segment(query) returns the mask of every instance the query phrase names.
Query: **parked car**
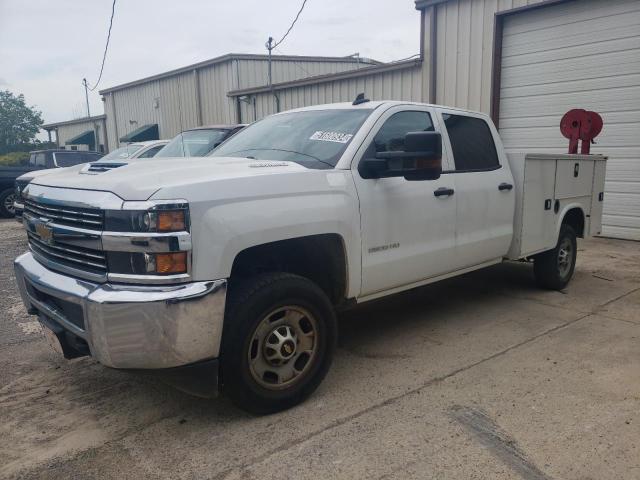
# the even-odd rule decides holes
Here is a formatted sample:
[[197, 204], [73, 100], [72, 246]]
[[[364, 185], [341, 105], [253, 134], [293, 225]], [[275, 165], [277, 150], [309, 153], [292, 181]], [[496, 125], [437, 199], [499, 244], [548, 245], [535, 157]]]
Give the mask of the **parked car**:
[[153, 160], [153, 169], [139, 161], [87, 174], [77, 167], [29, 183], [24, 193], [31, 203], [24, 213], [30, 251], [15, 259], [17, 283], [28, 312], [38, 316], [50, 339], [69, 358], [87, 355], [112, 368], [164, 371], [172, 383], [201, 396], [215, 395], [220, 381], [224, 391], [239, 407], [262, 414], [291, 407], [311, 395], [328, 371], [337, 342], [336, 310], [510, 260], [532, 261], [536, 281], [544, 288], [563, 289], [574, 275], [578, 238], [600, 233], [606, 158], [598, 155], [538, 154], [519, 153], [507, 156], [496, 128], [487, 114], [410, 102], [360, 102], [324, 105], [275, 114], [253, 124], [221, 145], [209, 158], [164, 159]]
[[233, 125], [215, 125], [199, 127], [187, 130], [179, 134], [170, 141], [157, 155], [157, 157], [201, 157], [205, 156], [227, 139], [247, 126], [244, 124], [235, 124]]
[[126, 145], [116, 149], [103, 157], [102, 160], [121, 160], [139, 158], [150, 158], [156, 156], [160, 150], [168, 144], [170, 140], [153, 140], [151, 141], [137, 142]]
[[50, 149], [30, 152], [29, 160], [24, 165], [12, 167], [0, 166], [0, 217], [8, 218], [14, 216], [15, 189], [15, 180], [26, 173], [46, 169], [61, 168], [91, 161], [101, 158], [103, 154], [99, 152], [56, 149]]

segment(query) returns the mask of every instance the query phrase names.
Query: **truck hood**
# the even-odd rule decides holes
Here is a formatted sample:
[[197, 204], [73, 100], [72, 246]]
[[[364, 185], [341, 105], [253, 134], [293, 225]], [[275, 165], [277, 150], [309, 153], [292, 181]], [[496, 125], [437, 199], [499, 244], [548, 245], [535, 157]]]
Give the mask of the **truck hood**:
[[[167, 157], [158, 159], [132, 160], [124, 162], [117, 161], [97, 162], [61, 169], [57, 172], [34, 178], [31, 183], [44, 186], [52, 187], [113, 192], [124, 200], [147, 200], [156, 192], [163, 188], [184, 186], [188, 188], [191, 184], [217, 180], [305, 171], [306, 168], [293, 162], [227, 157], [171, 158]], [[105, 165], [104, 171], [95, 172], [89, 171], [89, 167], [98, 168]]]
[[[18, 177], [15, 181], [22, 183], [28, 183], [34, 179], [40, 177], [54, 173], [58, 173], [63, 168], [53, 168], [47, 169], [35, 170], [28, 172]], [[67, 168], [69, 167], [64, 167]]]

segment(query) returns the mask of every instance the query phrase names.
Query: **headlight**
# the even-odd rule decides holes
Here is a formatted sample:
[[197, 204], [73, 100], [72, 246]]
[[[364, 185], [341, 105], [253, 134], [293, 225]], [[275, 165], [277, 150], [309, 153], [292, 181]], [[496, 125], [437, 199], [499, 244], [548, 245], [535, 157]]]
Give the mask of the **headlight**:
[[[189, 231], [189, 211], [188, 206], [185, 202], [179, 201], [173, 202], [166, 202], [155, 204], [151, 202], [126, 202], [127, 209], [119, 210], [109, 210], [105, 212], [105, 230], [113, 232], [136, 232], [165, 233], [172, 232]], [[137, 206], [150, 206], [145, 210], [137, 210]]]

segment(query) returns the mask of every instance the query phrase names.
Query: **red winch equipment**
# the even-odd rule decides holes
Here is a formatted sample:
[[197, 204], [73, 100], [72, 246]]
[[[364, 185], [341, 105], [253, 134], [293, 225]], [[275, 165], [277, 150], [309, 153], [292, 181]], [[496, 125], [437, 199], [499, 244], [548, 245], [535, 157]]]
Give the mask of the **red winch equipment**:
[[596, 136], [601, 132], [603, 125], [603, 121], [601, 117], [598, 113], [581, 109], [572, 109], [563, 116], [560, 123], [561, 134], [570, 140], [568, 154], [574, 154], [578, 152], [578, 140], [582, 141], [580, 154], [590, 154], [590, 146]]

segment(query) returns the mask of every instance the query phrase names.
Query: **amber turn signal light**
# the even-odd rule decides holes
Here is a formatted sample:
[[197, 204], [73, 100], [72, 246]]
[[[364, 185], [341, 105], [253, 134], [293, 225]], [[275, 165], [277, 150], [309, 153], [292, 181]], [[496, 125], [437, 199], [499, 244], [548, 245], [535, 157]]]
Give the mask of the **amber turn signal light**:
[[156, 223], [157, 227], [157, 231], [162, 232], [182, 231], [186, 229], [186, 225], [185, 210], [174, 210], [172, 211], [161, 211], [157, 213], [157, 218]]
[[187, 252], [179, 252], [175, 253], [159, 253], [155, 255], [155, 269], [157, 274], [178, 274], [187, 272]]

